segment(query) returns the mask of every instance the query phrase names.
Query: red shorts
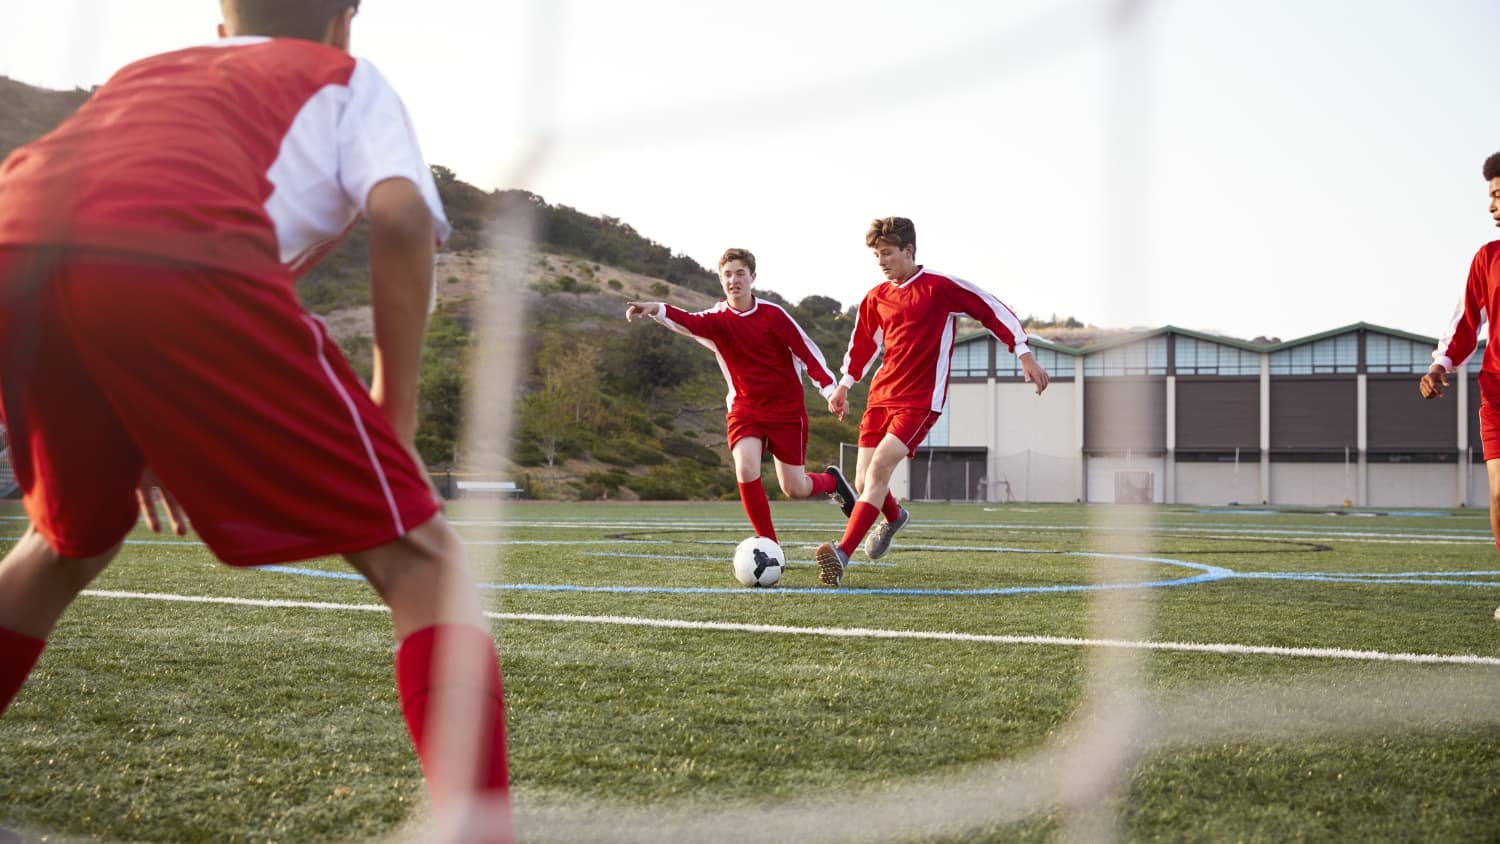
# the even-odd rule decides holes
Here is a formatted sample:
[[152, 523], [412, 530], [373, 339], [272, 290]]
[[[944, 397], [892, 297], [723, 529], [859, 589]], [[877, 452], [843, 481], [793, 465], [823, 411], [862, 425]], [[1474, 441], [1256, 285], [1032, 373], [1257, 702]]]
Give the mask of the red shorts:
[[[112, 547], [132, 529], [138, 517], [133, 490], [148, 463], [178, 500], [199, 536], [222, 561], [234, 565], [257, 565], [363, 550], [390, 542], [432, 518], [440, 508], [424, 472], [402, 446], [320, 321], [302, 310], [288, 277], [257, 279], [112, 255], [73, 253], [45, 264], [40, 252], [0, 248], [0, 411], [9, 434], [12, 464], [32, 523], [58, 552], [69, 557], [94, 556]], [[27, 287], [16, 280], [27, 274], [41, 280]]]
[[808, 420], [804, 412], [800, 418], [790, 419], [763, 419], [750, 412], [742, 411], [731, 411], [727, 417], [728, 441], [731, 448], [740, 440], [749, 437], [761, 439], [772, 456], [784, 464], [792, 466], [804, 466], [806, 461], [807, 429]]
[[878, 446], [887, 433], [897, 436], [908, 448], [908, 457], [914, 457], [917, 448], [941, 414], [924, 408], [873, 406], [867, 408], [861, 420], [858, 443], [861, 448]]
[[1479, 411], [1480, 431], [1483, 450], [1484, 460], [1500, 458], [1500, 374], [1490, 372], [1482, 369], [1479, 375], [1480, 406]]

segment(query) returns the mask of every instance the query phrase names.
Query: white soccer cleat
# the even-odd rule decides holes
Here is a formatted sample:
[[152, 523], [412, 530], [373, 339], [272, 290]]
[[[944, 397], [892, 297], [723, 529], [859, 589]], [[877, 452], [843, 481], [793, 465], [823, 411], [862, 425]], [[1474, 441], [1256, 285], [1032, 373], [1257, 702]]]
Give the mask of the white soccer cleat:
[[871, 560], [877, 559], [883, 556], [889, 551], [894, 535], [910, 521], [910, 513], [902, 506], [899, 518], [895, 523], [883, 522], [872, 529], [865, 542], [864, 549]]

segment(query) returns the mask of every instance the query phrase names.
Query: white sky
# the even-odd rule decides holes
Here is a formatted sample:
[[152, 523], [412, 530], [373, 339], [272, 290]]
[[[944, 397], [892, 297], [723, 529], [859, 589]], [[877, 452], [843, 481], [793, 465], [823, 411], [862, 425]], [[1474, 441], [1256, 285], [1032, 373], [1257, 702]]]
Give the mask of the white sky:
[[[1299, 336], [1362, 320], [1431, 335], [1442, 333], [1476, 248], [1499, 235], [1490, 223], [1480, 164], [1500, 147], [1500, 115], [1492, 91], [1500, 8], [1493, 0], [1140, 0], [977, 0], [689, 2], [685, 0], [366, 0], [355, 26], [355, 52], [374, 61], [401, 91], [419, 128], [427, 157], [480, 187], [526, 187], [554, 203], [620, 218], [647, 236], [712, 267], [723, 248], [742, 245], [758, 254], [761, 284], [794, 300], [817, 292], [850, 304], [880, 279], [861, 238], [870, 218], [898, 213], [917, 221], [919, 261], [983, 285], [1022, 313], [1071, 315], [1107, 327], [1174, 325], [1241, 336]], [[134, 58], [210, 39], [219, 14], [215, 0], [0, 0], [0, 74], [50, 88], [89, 87]], [[1108, 25], [1112, 10], [1140, 9], [1123, 28]], [[539, 160], [526, 157], [538, 139], [549, 141]]]

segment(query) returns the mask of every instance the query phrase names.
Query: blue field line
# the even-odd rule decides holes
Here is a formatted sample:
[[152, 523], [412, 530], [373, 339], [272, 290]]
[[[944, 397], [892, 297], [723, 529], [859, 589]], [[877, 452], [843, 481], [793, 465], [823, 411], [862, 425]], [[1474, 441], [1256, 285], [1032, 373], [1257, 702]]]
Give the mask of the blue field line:
[[[631, 594], [741, 594], [757, 592], [778, 591], [782, 593], [917, 596], [992, 596], [1155, 588], [1188, 585], [1232, 578], [1236, 573], [1223, 567], [1159, 558], [1124, 557], [1094, 552], [1062, 552], [1070, 555], [1101, 558], [1120, 558], [1185, 567], [1198, 570], [1200, 574], [1172, 580], [1106, 584], [1083, 584], [965, 589], [878, 588], [867, 589], [851, 588], [832, 590], [822, 588], [758, 590], [739, 588], [704, 587], [632, 586], [591, 586], [571, 584], [505, 584], [481, 583], [480, 588], [490, 590], [536, 592], [577, 592]], [[352, 572], [333, 572], [296, 566], [272, 565], [258, 568], [263, 571], [346, 580], [360, 580], [363, 576]]]

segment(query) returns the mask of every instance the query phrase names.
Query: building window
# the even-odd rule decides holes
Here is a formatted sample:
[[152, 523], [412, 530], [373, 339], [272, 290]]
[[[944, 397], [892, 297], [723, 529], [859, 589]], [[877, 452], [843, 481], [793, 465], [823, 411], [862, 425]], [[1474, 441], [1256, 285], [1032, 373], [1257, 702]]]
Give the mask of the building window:
[[1132, 375], [1165, 375], [1167, 371], [1167, 335], [1158, 335], [1147, 339], [1104, 350], [1087, 356], [1084, 363], [1084, 373], [1086, 377]]
[[[1075, 376], [1075, 359], [1073, 355], [1064, 354], [1053, 350], [1033, 347], [1031, 351], [1036, 360], [1047, 372], [1050, 378], [1070, 378]], [[1019, 358], [1002, 349], [997, 349], [996, 372], [997, 378], [1018, 378], [1023, 375]]]
[[944, 447], [949, 445], [949, 414], [945, 413], [939, 416], [920, 445], [926, 447], [936, 446]]
[[1179, 375], [1258, 375], [1260, 371], [1260, 353], [1184, 336], [1177, 336], [1175, 347], [1175, 373]]
[[1382, 373], [1417, 374], [1424, 373], [1431, 365], [1432, 346], [1405, 339], [1371, 332], [1366, 337], [1366, 371], [1370, 373]]
[[1337, 373], [1354, 373], [1358, 371], [1358, 335], [1352, 332], [1273, 352], [1270, 357], [1270, 375], [1295, 375]]
[[994, 341], [988, 335], [954, 345], [950, 372], [953, 377], [987, 377], [989, 373], [989, 350]]

